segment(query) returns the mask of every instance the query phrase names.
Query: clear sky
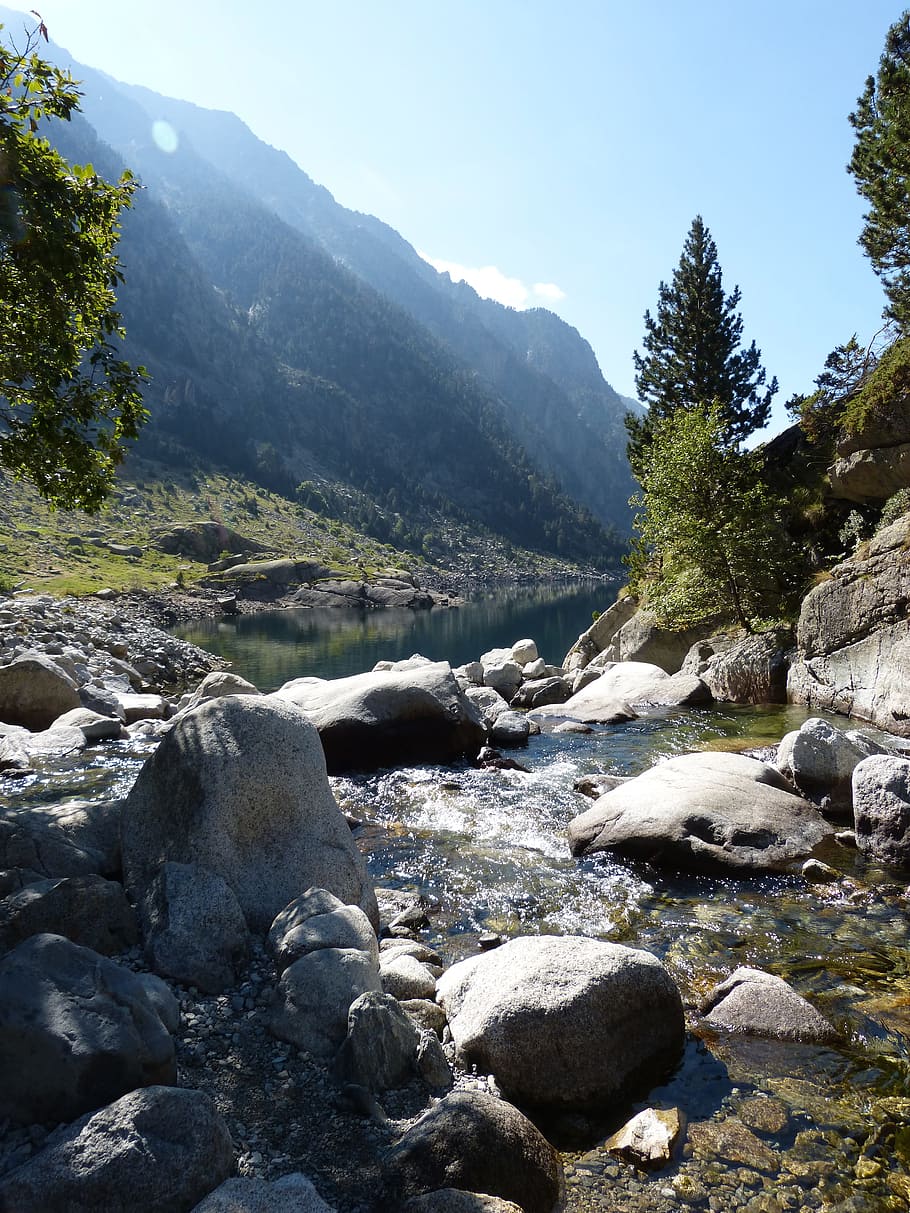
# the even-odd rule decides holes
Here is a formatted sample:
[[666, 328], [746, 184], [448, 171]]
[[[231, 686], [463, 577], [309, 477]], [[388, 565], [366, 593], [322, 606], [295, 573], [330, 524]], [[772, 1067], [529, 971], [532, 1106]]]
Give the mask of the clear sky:
[[809, 389], [829, 350], [855, 332], [867, 341], [879, 327], [883, 292], [856, 243], [864, 208], [845, 169], [854, 137], [847, 117], [882, 51], [886, 30], [902, 7], [879, 0], [280, 0], [260, 7], [231, 0], [30, 0], [40, 9], [54, 39], [78, 58], [131, 83], [237, 114], [262, 138], [286, 151], [345, 206], [375, 214], [400, 231], [423, 255], [515, 307], [542, 303], [557, 311], [592, 343], [606, 378], [623, 394], [634, 395], [632, 351], [642, 343], [644, 309], [654, 308], [659, 281], [672, 275], [693, 215], [701, 212], [715, 239], [727, 289], [740, 284], [746, 340], [756, 339], [768, 371], [781, 381], [774, 429], [784, 424], [783, 401], [795, 391]]

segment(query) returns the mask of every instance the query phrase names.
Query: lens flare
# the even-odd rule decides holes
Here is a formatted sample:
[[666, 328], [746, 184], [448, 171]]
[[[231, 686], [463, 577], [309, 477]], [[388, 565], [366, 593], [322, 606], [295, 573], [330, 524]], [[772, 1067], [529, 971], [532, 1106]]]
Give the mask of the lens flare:
[[152, 125], [152, 136], [157, 147], [162, 151], [168, 154], [174, 153], [177, 149], [179, 142], [178, 136], [171, 124], [163, 120], [155, 120]]

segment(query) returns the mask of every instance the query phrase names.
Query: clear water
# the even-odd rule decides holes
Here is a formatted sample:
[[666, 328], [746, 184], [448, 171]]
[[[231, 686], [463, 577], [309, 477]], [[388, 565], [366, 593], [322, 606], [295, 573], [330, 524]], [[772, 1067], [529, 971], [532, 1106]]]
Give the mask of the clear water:
[[[580, 775], [602, 772], [633, 775], [674, 754], [709, 748], [754, 748], [773, 744], [806, 717], [799, 708], [663, 710], [624, 725], [580, 735], [540, 736], [516, 755], [529, 772], [416, 766], [332, 780], [339, 804], [365, 823], [355, 832], [377, 885], [414, 891], [434, 905], [428, 938], [450, 962], [476, 952], [478, 933], [576, 933], [647, 948], [667, 963], [689, 1008], [738, 965], [756, 965], [787, 979], [843, 1032], [839, 1046], [822, 1048], [713, 1035], [691, 1037], [682, 1065], [648, 1101], [681, 1108], [690, 1121], [688, 1152], [655, 1178], [614, 1162], [601, 1149], [603, 1137], [568, 1151], [571, 1210], [708, 1208], [723, 1210], [825, 1209], [852, 1212], [910, 1208], [910, 967], [907, 889], [894, 874], [876, 870], [832, 840], [820, 856], [840, 874], [831, 885], [812, 885], [800, 877], [767, 877], [742, 881], [675, 875], [603, 856], [580, 861], [570, 858], [563, 833], [570, 818], [591, 804], [572, 788]], [[551, 597], [568, 633], [545, 632], [537, 612], [549, 608], [532, 594], [506, 604], [487, 601], [452, 612], [374, 614], [351, 620], [330, 612], [322, 634], [313, 611], [277, 619], [260, 616], [189, 630], [190, 637], [238, 659], [237, 669], [265, 689], [303, 673], [342, 674], [370, 667], [376, 659], [419, 652], [460, 662], [525, 635], [536, 637], [546, 658], [558, 661], [596, 608], [579, 591]], [[119, 744], [90, 752], [90, 758], [26, 780], [18, 792], [24, 802], [125, 793], [150, 746]], [[722, 1133], [748, 1119], [756, 1098], [773, 1101], [785, 1111], [775, 1132], [755, 1131], [752, 1145], [704, 1144], [697, 1126]], [[703, 1185], [705, 1202], [685, 1205], [686, 1194]]]

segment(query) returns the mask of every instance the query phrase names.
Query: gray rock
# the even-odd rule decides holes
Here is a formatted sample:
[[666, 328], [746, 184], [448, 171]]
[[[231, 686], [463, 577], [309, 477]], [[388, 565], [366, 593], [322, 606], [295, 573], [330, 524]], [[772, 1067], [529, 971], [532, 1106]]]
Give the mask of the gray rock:
[[233, 985], [249, 953], [250, 938], [243, 912], [231, 889], [221, 877], [199, 865], [168, 862], [161, 865], [139, 905], [146, 953], [155, 972], [210, 993], [219, 993]]
[[117, 699], [119, 707], [122, 712], [124, 721], [128, 725], [143, 720], [164, 720], [168, 714], [168, 703], [160, 694], [145, 693], [117, 692]]
[[490, 741], [495, 745], [506, 747], [519, 747], [527, 744], [529, 733], [529, 723], [527, 718], [523, 713], [515, 711], [505, 711], [498, 716], [490, 729]]
[[69, 710], [79, 707], [81, 702], [74, 681], [49, 658], [40, 653], [28, 653], [17, 658], [7, 665], [0, 667], [0, 720], [36, 731], [48, 729], [58, 717]]
[[294, 962], [284, 971], [278, 986], [278, 996], [270, 1024], [273, 1034], [322, 1059], [330, 1059], [346, 1036], [349, 1007], [361, 994], [381, 989], [378, 971], [368, 955], [356, 949], [319, 949]]
[[9, 951], [31, 936], [46, 933], [64, 936], [73, 942], [105, 955], [111, 955], [135, 944], [139, 937], [136, 915], [127, 901], [122, 885], [93, 874], [31, 883], [0, 901], [0, 954]]
[[655, 664], [670, 675], [679, 670], [692, 644], [708, 635], [708, 628], [670, 629], [660, 624], [654, 614], [643, 607], [620, 627], [604, 654], [610, 660], [625, 663], [630, 662]]
[[149, 1002], [155, 1009], [168, 1032], [174, 1035], [179, 1031], [181, 1021], [179, 1003], [170, 988], [164, 980], [155, 974], [146, 972], [137, 972], [136, 975], [144, 989]]
[[310, 1181], [302, 1173], [292, 1173], [272, 1182], [256, 1178], [235, 1178], [226, 1180], [194, 1208], [191, 1213], [334, 1213], [333, 1208], [322, 1199]]
[[515, 642], [512, 646], [511, 651], [512, 660], [516, 662], [519, 666], [524, 667], [540, 658], [536, 642], [532, 639], [523, 639]]
[[475, 753], [485, 739], [485, 728], [479, 714], [463, 693], [446, 661], [403, 671], [381, 671], [328, 681], [306, 677], [286, 684], [270, 698], [290, 701], [302, 708], [317, 727], [329, 770], [333, 773], [351, 769], [372, 769], [412, 760], [448, 762], [460, 756]]
[[514, 1202], [526, 1213], [554, 1213], [563, 1196], [562, 1168], [557, 1153], [532, 1123], [511, 1104], [480, 1092], [454, 1092], [437, 1103], [409, 1128], [386, 1157], [387, 1171], [398, 1190], [400, 1202], [447, 1187], [482, 1192]]
[[118, 698], [115, 692], [102, 685], [93, 682], [80, 687], [78, 693], [81, 704], [84, 708], [107, 718], [117, 718], [123, 721], [124, 714]]
[[590, 809], [573, 819], [568, 826], [569, 847], [575, 856], [611, 850], [658, 865], [689, 871], [724, 872], [789, 871], [803, 861], [830, 830], [818, 810], [788, 790], [785, 779], [774, 768], [743, 755], [711, 752], [686, 755], [666, 761], [601, 796]]
[[523, 1213], [522, 1209], [513, 1202], [478, 1193], [471, 1193], [451, 1188], [447, 1188], [424, 1194], [408, 1201], [402, 1208], [401, 1213]]
[[52, 728], [73, 727], [81, 730], [87, 743], [93, 743], [104, 740], [117, 739], [124, 735], [123, 723], [118, 715], [107, 715], [88, 709], [83, 706], [66, 712], [54, 722]]
[[787, 734], [780, 743], [775, 764], [806, 796], [817, 800], [827, 796], [830, 809], [836, 812], [848, 812], [852, 810], [852, 773], [857, 764], [868, 756], [869, 749], [822, 719], [812, 717], [805, 721], [798, 730]]
[[342, 1082], [355, 1083], [375, 1092], [383, 1091], [403, 1085], [414, 1076], [420, 1035], [408, 1016], [392, 996], [370, 990], [356, 998], [348, 1010], [347, 1034], [338, 1051], [334, 1065], [335, 1073]]
[[794, 641], [792, 631], [781, 629], [743, 637], [712, 657], [702, 672], [695, 671], [709, 689], [715, 700], [742, 704], [787, 703], [788, 652]]
[[859, 449], [836, 459], [828, 471], [832, 494], [836, 498], [862, 504], [873, 502], [883, 502], [894, 494], [910, 485], [910, 442], [898, 445], [871, 449]]
[[569, 1109], [603, 1108], [638, 1095], [677, 1061], [683, 1048], [684, 1027], [681, 997], [667, 972], [655, 957], [636, 949], [574, 936], [538, 936], [513, 939], [499, 948], [453, 965], [437, 982], [437, 999], [445, 1009], [460, 1061], [494, 1075], [503, 1092], [523, 1105]]
[[0, 868], [25, 868], [38, 873], [43, 877], [77, 876], [97, 873], [114, 877], [120, 873], [120, 801], [66, 801], [57, 804], [27, 807], [7, 812], [0, 822]]
[[185, 1213], [229, 1175], [234, 1161], [230, 1133], [209, 1096], [199, 1091], [154, 1086], [126, 1095], [91, 1115], [84, 1116], [52, 1139], [38, 1155], [0, 1180], [0, 1207], [18, 1213], [129, 1213], [152, 1208], [157, 1213]]
[[423, 999], [433, 999], [436, 988], [436, 977], [427, 966], [412, 955], [400, 953], [382, 953], [380, 959], [380, 970], [382, 987], [385, 992], [400, 1000]]
[[638, 705], [663, 706], [697, 705], [709, 702], [711, 697], [704, 683], [694, 675], [676, 674], [671, 676], [657, 666], [639, 662], [610, 663], [599, 678], [590, 683], [560, 706], [534, 709], [532, 716], [539, 720], [544, 716], [557, 716], [589, 723], [614, 723], [634, 718], [635, 713], [631, 709]]
[[433, 1030], [426, 1029], [421, 1031], [416, 1053], [416, 1069], [422, 1079], [431, 1090], [438, 1092], [446, 1090], [452, 1087], [454, 1080], [453, 1074], [437, 1034]]
[[[81, 752], [87, 745], [86, 737], [81, 728], [69, 726], [58, 726], [56, 724], [48, 729], [15, 737], [15, 742], [24, 749], [29, 761], [63, 758]], [[6, 738], [7, 743], [12, 739]]]
[[701, 1013], [712, 1026], [763, 1037], [818, 1043], [831, 1043], [839, 1037], [832, 1025], [782, 979], [754, 968], [740, 967], [710, 992], [700, 1007]]
[[832, 576], [811, 590], [802, 603], [797, 631], [798, 654], [788, 677], [789, 700], [816, 710], [829, 710], [865, 719], [883, 729], [905, 736], [910, 735], [910, 627], [907, 620], [907, 604], [910, 599], [910, 563], [905, 556], [910, 540], [910, 515], [905, 515], [877, 533], [859, 553], [831, 570]]
[[407, 999], [400, 1001], [400, 1006], [410, 1017], [418, 1028], [432, 1031], [441, 1039], [443, 1035], [447, 1022], [444, 1010], [436, 1003], [428, 999]]
[[511, 703], [512, 708], [529, 709], [563, 703], [570, 698], [572, 689], [564, 677], [546, 677], [525, 681], [512, 698]]
[[631, 596], [627, 596], [616, 601], [593, 622], [571, 647], [563, 660], [562, 665], [568, 675], [583, 669], [597, 656], [610, 646], [619, 629], [632, 618], [638, 607], [637, 599]]
[[112, 961], [57, 935], [34, 935], [0, 960], [0, 1072], [5, 1077], [0, 1089], [0, 1114], [25, 1123], [70, 1120], [139, 1086], [176, 1082], [175, 1046], [142, 982], [134, 974]]
[[378, 926], [378, 910], [365, 865], [329, 787], [322, 752], [315, 729], [300, 710], [275, 698], [233, 696], [208, 702], [179, 719], [146, 763], [123, 807], [123, 859], [127, 888], [141, 901], [163, 862], [197, 863], [220, 876], [233, 891], [252, 931], [267, 931], [277, 913], [305, 888], [317, 886], [329, 889], [343, 901], [358, 904]]
[[876, 862], [903, 869], [910, 868], [910, 760], [893, 756], [877, 755], [865, 758], [855, 767], [852, 777], [855, 832], [856, 844], [860, 851]]
[[228, 671], [213, 671], [207, 675], [189, 697], [183, 710], [190, 710], [209, 700], [230, 695], [260, 695], [259, 690], [251, 683], [237, 675]]

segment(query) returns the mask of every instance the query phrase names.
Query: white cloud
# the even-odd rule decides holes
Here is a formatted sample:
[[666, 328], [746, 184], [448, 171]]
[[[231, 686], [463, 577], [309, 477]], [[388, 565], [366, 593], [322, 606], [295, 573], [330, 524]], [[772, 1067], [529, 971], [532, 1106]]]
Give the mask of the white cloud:
[[539, 301], [556, 302], [565, 298], [565, 294], [560, 287], [553, 283], [536, 283], [530, 286], [518, 278], [510, 277], [496, 266], [471, 267], [448, 261], [431, 257], [422, 252], [418, 254], [440, 273], [448, 273], [454, 282], [464, 281], [474, 288], [482, 297], [491, 299], [519, 310], [536, 305]]

